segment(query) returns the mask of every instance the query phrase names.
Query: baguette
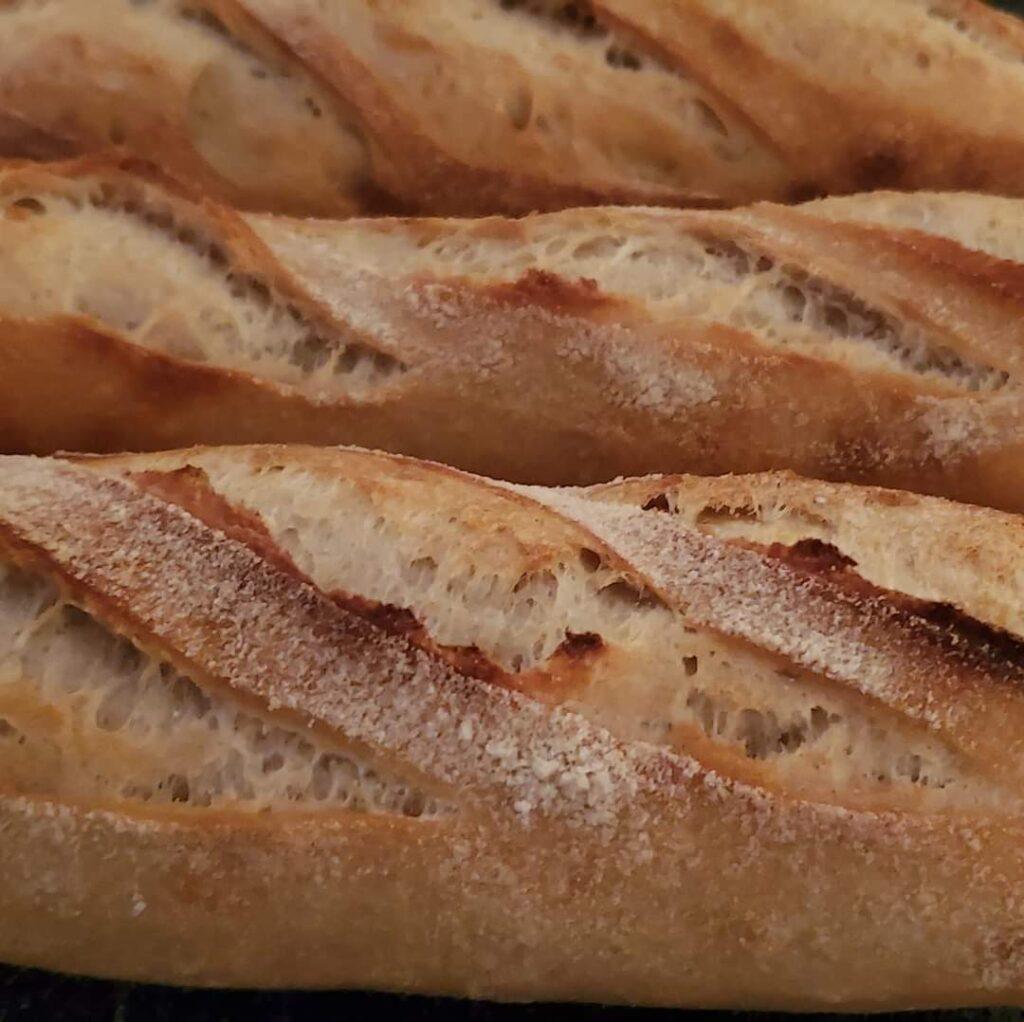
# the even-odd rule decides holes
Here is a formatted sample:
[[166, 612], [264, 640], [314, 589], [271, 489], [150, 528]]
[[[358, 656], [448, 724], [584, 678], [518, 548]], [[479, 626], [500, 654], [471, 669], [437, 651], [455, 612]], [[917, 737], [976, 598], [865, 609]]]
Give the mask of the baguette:
[[788, 468], [805, 475], [926, 492], [1024, 511], [1021, 297], [1021, 200], [934, 194], [851, 197], [792, 209], [764, 204], [733, 212], [632, 209], [574, 210], [522, 219], [305, 221], [234, 212], [142, 169], [88, 161], [0, 169], [0, 448], [10, 453], [165, 449], [199, 443], [294, 442], [354, 444], [438, 460], [485, 475], [538, 484], [590, 484], [629, 474], [670, 471], [716, 474]]
[[521, 213], [593, 204], [729, 205], [877, 188], [962, 188], [1024, 195], [1021, 60], [1024, 56], [1024, 31], [1018, 21], [975, 0], [777, 0], [771, 3], [728, 0], [379, 0], [4, 0], [0, 5], [0, 155], [73, 155], [119, 147], [200, 183], [210, 195], [238, 207], [301, 215], [335, 216], [386, 210], [454, 215]]
[[373, 988], [504, 999], [566, 999], [707, 1007], [864, 1010], [1019, 1003], [1024, 996], [1022, 778], [1024, 774], [1024, 647], [1020, 644], [1023, 523], [1016, 516], [896, 492], [765, 475], [718, 480], [662, 476], [573, 491], [512, 486], [405, 458], [350, 449], [240, 447], [85, 459], [0, 458], [0, 960], [94, 975], [194, 985]]

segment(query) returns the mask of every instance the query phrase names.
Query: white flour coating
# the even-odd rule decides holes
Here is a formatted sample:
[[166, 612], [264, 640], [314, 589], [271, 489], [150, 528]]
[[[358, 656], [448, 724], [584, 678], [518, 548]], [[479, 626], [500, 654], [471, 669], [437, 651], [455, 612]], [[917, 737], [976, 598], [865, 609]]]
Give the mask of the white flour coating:
[[[1, 800], [0, 837], [17, 847], [13, 863], [21, 905], [41, 913], [89, 911], [96, 889], [83, 865], [103, 849], [122, 870], [102, 909], [131, 932], [160, 923], [167, 911], [165, 876], [184, 872], [193, 883], [214, 882], [227, 898], [251, 898], [300, 868], [296, 912], [372, 882], [386, 899], [422, 877], [439, 877], [474, 905], [480, 891], [524, 941], [552, 919], [570, 933], [574, 911], [585, 920], [593, 891], [599, 920], [614, 912], [644, 935], [691, 934], [698, 912], [712, 937], [718, 919], [759, 941], [757, 955], [835, 956], [882, 931], [892, 948], [948, 926], [964, 936], [963, 950], [918, 951], [939, 965], [965, 963], [975, 987], [1002, 991], [1020, 983], [1022, 965], [1014, 919], [1019, 915], [1019, 868], [1010, 847], [1018, 823], [967, 813], [863, 812], [796, 800], [784, 791], [755, 790], [634, 742], [629, 749], [571, 715], [461, 677], [435, 659], [354, 619], [313, 589], [277, 572], [255, 553], [130, 484], [61, 463], [7, 458], [0, 519], [15, 539], [55, 559], [88, 604], [88, 591], [113, 602], [104, 610], [115, 626], [159, 631], [161, 640], [206, 670], [276, 706], [304, 709], [379, 755], [415, 764], [436, 780], [457, 787], [464, 811], [448, 823], [401, 820], [395, 840], [381, 841], [380, 866], [361, 860], [359, 827], [343, 817], [257, 822], [251, 832], [227, 814], [152, 816], [147, 808], [116, 812], [23, 798]], [[575, 492], [520, 490], [549, 506], [609, 540], [692, 610], [754, 585], [726, 556], [706, 558], [707, 591], [683, 600], [694, 577], [672, 567], [697, 554], [664, 530], [669, 514], [633, 511], [636, 549], [622, 541], [627, 520]], [[851, 936], [846, 918], [871, 920]], [[505, 811], [498, 816], [471, 812], [480, 804]]]
[[719, 397], [719, 387], [712, 375], [687, 363], [686, 355], [658, 344], [658, 338], [648, 338], [641, 344], [629, 329], [621, 327], [578, 328], [574, 331], [568, 329], [555, 351], [557, 357], [575, 365], [594, 360], [608, 372], [612, 383], [610, 394], [617, 405], [657, 413], [661, 416], [678, 416], [697, 406], [710, 403]]
[[928, 454], [942, 462], [953, 461], [974, 456], [989, 448], [998, 446], [1006, 433], [1006, 427], [998, 423], [992, 413], [994, 401], [982, 404], [954, 399], [925, 399], [923, 403], [923, 410], [917, 421], [925, 437], [924, 449]]
[[[442, 329], [446, 321], [462, 324], [473, 341], [491, 337], [496, 324], [470, 330], [474, 308], [454, 298], [456, 287], [477, 296], [480, 306], [491, 301], [487, 293], [495, 288], [509, 289], [502, 314], [518, 319], [521, 307], [550, 315], [562, 296], [569, 298], [563, 325], [570, 351], [577, 346], [574, 319], [605, 330], [616, 324], [627, 334], [645, 334], [629, 346], [653, 360], [659, 341], [650, 328], [705, 329], [726, 326], [762, 343], [764, 353], [785, 349], [856, 371], [895, 372], [949, 390], [997, 390], [1009, 383], [1005, 373], [948, 348], [945, 325], [921, 326], [866, 299], [859, 288], [848, 290], [817, 276], [808, 257], [772, 255], [771, 233], [750, 213], [718, 215], [710, 221], [698, 214], [622, 208], [599, 212], [574, 210], [530, 217], [511, 225], [499, 219], [360, 222], [309, 228], [263, 217], [248, 218], [275, 256], [341, 317], [371, 331], [377, 318], [395, 328], [395, 304], [408, 292], [423, 292], [422, 319], [433, 329]], [[693, 391], [693, 369], [671, 352], [664, 368], [684, 395]], [[372, 276], [392, 282], [392, 290], [370, 295], [357, 282]], [[656, 391], [642, 375], [637, 403]], [[718, 340], [735, 358], [741, 357], [734, 342]], [[758, 226], [756, 245], [748, 238], [750, 222]], [[610, 369], [622, 359], [611, 352]]]
[[757, 552], [742, 549], [685, 527], [672, 516], [604, 503], [566, 491], [524, 487], [518, 489], [583, 525], [623, 555], [660, 590], [680, 605], [692, 623], [725, 631], [900, 708], [935, 729], [956, 731], [976, 714], [991, 713], [993, 694], [959, 683], [952, 652], [938, 653], [914, 644], [894, 608], [882, 600], [852, 600], [810, 578], [798, 579]]
[[605, 392], [617, 406], [656, 412], [663, 417], [679, 415], [693, 407], [716, 399], [718, 386], [709, 373], [690, 365], [660, 337], [648, 335], [620, 322], [595, 323], [584, 313], [554, 311], [536, 303], [519, 304], [439, 282], [419, 282], [406, 287], [401, 296], [416, 316], [427, 321], [432, 329], [470, 335], [474, 339], [462, 356], [457, 349], [452, 353], [462, 370], [484, 378], [514, 362], [525, 338], [538, 337], [538, 343], [551, 344], [556, 359], [577, 365], [591, 363], [609, 378], [609, 389]]
[[[514, 693], [460, 675], [444, 662], [340, 608], [311, 587], [280, 573], [247, 547], [229, 540], [180, 510], [126, 484], [60, 463], [10, 458], [0, 512], [23, 538], [48, 550], [87, 588], [121, 606], [112, 623], [143, 639], [148, 630], [191, 665], [265, 701], [272, 709], [291, 708], [331, 726], [378, 757], [393, 757], [439, 782], [468, 792], [471, 800], [503, 790], [502, 801], [521, 817], [552, 813], [591, 823], [608, 823], [656, 789], [681, 793], [680, 782], [699, 773], [694, 762], [634, 741], [625, 744], [573, 712], [545, 707]], [[802, 577], [757, 553], [686, 528], [671, 516], [610, 505], [577, 492], [501, 487], [521, 493], [583, 526], [629, 562], [677, 605], [691, 625], [733, 635], [893, 706], [971, 749], [965, 720], [985, 717], [971, 684], [950, 692], [947, 682], [965, 681], [963, 660], [947, 650], [932, 649], [884, 599], [854, 599], [813, 577]], [[702, 777], [710, 792], [738, 787], [707, 771]], [[72, 532], [66, 522], [87, 523]], [[382, 776], [396, 767], [384, 761]]]
[[395, 283], [377, 273], [348, 267], [343, 275], [332, 279], [329, 287], [311, 280], [308, 290], [353, 327], [402, 357], [412, 370], [443, 372], [484, 382], [511, 373], [542, 356], [547, 347], [557, 359], [572, 364], [592, 363], [609, 382], [605, 394], [617, 406], [651, 411], [667, 418], [718, 398], [718, 385], [709, 373], [688, 363], [684, 353], [672, 348], [661, 338], [641, 333], [620, 322], [595, 323], [586, 312], [554, 311], [530, 299], [509, 299], [482, 293], [472, 286], [433, 279], [428, 275]]
[[[811, 800], [858, 800], [861, 794], [907, 798], [922, 812], [923, 800], [939, 811], [990, 799], [959, 756], [897, 709], [874, 706], [857, 691], [806, 670], [782, 669], [776, 658], [750, 644], [692, 624], [682, 612], [650, 596], [648, 585], [587, 530], [507, 487], [395, 456], [355, 451], [309, 452], [296, 459], [280, 450], [224, 449], [114, 459], [117, 477], [145, 467], [170, 473], [188, 464], [205, 473], [211, 487], [232, 506], [259, 516], [271, 537], [322, 592], [349, 594], [406, 610], [432, 641], [443, 647], [472, 647], [509, 675], [499, 683], [559, 702], [620, 739], [691, 751], [710, 764], [693, 745], [694, 729]], [[601, 637], [582, 659], [570, 635]], [[580, 684], [565, 692], [560, 681], [567, 667]]]
[[516, 694], [468, 679], [400, 638], [377, 631], [310, 588], [270, 567], [248, 548], [213, 532], [184, 512], [123, 484], [56, 462], [10, 458], [0, 499], [0, 513], [21, 540], [45, 550], [76, 580], [113, 602], [128, 621], [152, 633], [186, 660], [237, 689], [259, 696], [272, 709], [290, 708], [338, 729], [347, 739], [412, 763], [434, 779], [484, 797], [500, 789], [523, 818], [537, 812], [561, 814], [580, 823], [607, 825], [644, 790], [665, 789], [697, 770], [693, 762], [641, 746], [629, 749], [570, 712], [546, 708]]

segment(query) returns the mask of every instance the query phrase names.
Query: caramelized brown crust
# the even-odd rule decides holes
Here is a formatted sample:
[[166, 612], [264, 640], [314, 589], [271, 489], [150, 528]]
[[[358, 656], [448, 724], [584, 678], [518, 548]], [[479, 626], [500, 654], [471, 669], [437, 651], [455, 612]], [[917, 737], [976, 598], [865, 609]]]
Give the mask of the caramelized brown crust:
[[[67, 461], [5, 458], [0, 465], [0, 676], [0, 858], [0, 956], [20, 964], [189, 984], [375, 987], [462, 995], [750, 1008], [861, 1009], [1011, 1003], [1024, 995], [1018, 904], [1024, 895], [1019, 738], [1022, 696], [1017, 638], [980, 598], [986, 557], [1017, 564], [1024, 539], [1017, 518], [937, 500], [778, 477], [639, 479], [583, 492], [512, 488], [430, 464], [355, 450], [233, 448]], [[29, 794], [5, 759], [12, 726], [35, 733], [7, 696], [12, 684], [52, 714], [59, 685], [91, 686], [93, 653], [79, 645], [81, 674], [67, 675], [62, 647], [47, 610], [26, 629], [16, 623], [31, 578], [53, 585], [94, 623], [189, 677], [212, 705], [239, 698], [270, 727], [309, 725], [340, 755], [362, 757], [381, 785], [414, 784], [444, 811], [357, 811], [324, 803], [255, 805], [236, 795], [210, 804], [159, 804], [130, 788], [98, 798], [77, 794], [58, 769]], [[121, 733], [125, 760], [84, 767], [132, 773], [166, 737], [137, 715]], [[944, 531], [946, 550], [871, 525], [888, 509]], [[956, 611], [936, 612], [927, 587], [954, 565], [960, 574], [945, 590]], [[490, 674], [449, 655], [455, 635], [473, 638]], [[759, 716], [786, 729], [772, 738], [728, 723]], [[900, 548], [915, 553], [905, 574], [880, 578]]]
[[245, 208], [314, 216], [401, 209], [438, 214], [517, 213], [603, 203], [698, 205], [796, 199], [877, 187], [967, 189], [1021, 195], [1021, 84], [1014, 66], [1024, 54], [1024, 32], [1017, 21], [974, 0], [932, 4], [910, 0], [881, 7], [872, 0], [790, 0], [770, 8], [727, 0], [600, 0], [577, 3], [451, 0], [441, 8], [429, 1], [163, 0], [138, 5], [123, 0], [6, 0], [0, 7], [0, 153], [50, 157], [123, 148], [199, 181], [210, 194]]
[[970, 234], [988, 216], [1010, 240], [1020, 211], [1012, 201], [934, 196], [880, 198], [892, 208], [919, 202], [921, 227], [848, 214], [838, 222], [815, 203], [798, 210], [766, 205], [730, 213], [581, 209], [526, 219], [307, 221], [236, 214], [140, 168], [89, 161], [48, 168], [18, 166], [0, 174], [4, 230], [0, 243], [0, 449], [10, 451], [159, 449], [196, 443], [281, 442], [350, 443], [431, 458], [496, 477], [535, 483], [590, 483], [650, 471], [743, 472], [790, 468], [806, 475], [900, 487], [1015, 510], [1024, 508], [1020, 334], [1021, 266]]

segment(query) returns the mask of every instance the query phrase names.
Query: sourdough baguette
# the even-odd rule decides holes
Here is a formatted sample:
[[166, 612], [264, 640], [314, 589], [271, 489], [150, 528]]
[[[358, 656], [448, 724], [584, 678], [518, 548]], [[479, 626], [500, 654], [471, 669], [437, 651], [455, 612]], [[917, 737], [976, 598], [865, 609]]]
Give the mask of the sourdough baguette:
[[875, 188], [964, 188], [1024, 195], [1021, 61], [1024, 31], [1018, 21], [975, 0], [573, 0], [146, 0], [1, 0], [0, 5], [0, 154], [35, 157], [101, 151], [116, 145], [200, 182], [211, 195], [245, 208], [324, 217], [391, 209], [436, 214], [520, 213], [596, 203], [733, 204]]
[[792, 209], [764, 204], [731, 213], [632, 209], [573, 210], [521, 219], [304, 221], [235, 212], [143, 171], [87, 161], [59, 166], [23, 165], [0, 170], [0, 449], [11, 453], [164, 449], [198, 443], [278, 442], [349, 443], [430, 458], [494, 477], [540, 484], [585, 484], [657, 470], [714, 474], [788, 468], [810, 476], [885, 485], [1024, 510], [1021, 309], [1024, 210], [1018, 200], [955, 195], [859, 196]]
[[0, 458], [0, 960], [82, 973], [187, 984], [368, 987], [470, 996], [793, 1009], [870, 1009], [1019, 1003], [1024, 996], [1022, 777], [1024, 773], [1024, 647], [1020, 644], [1023, 523], [1015, 516], [891, 491], [809, 482], [778, 474], [717, 480], [658, 476], [578, 491], [515, 487], [405, 458], [356, 450], [251, 447], [84, 459]]

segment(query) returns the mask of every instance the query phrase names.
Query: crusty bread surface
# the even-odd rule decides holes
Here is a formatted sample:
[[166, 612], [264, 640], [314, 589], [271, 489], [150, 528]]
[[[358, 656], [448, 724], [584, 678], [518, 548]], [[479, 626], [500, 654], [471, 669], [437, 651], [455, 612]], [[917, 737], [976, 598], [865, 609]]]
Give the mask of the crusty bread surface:
[[0, 445], [8, 453], [165, 449], [197, 443], [299, 442], [355, 444], [437, 460], [489, 476], [536, 484], [587, 484], [660, 470], [712, 474], [790, 469], [806, 475], [927, 492], [1010, 510], [1024, 510], [1021, 308], [1022, 201], [972, 195], [879, 193], [789, 207], [763, 204], [732, 212], [623, 208], [572, 210], [523, 218], [301, 220], [234, 212], [136, 165], [88, 161], [59, 165], [14, 165], [0, 171]]
[[361, 987], [510, 999], [554, 999], [739, 1008], [870, 1009], [1019, 1003], [1024, 996], [1021, 913], [1024, 884], [1021, 592], [1024, 522], [1012, 515], [928, 497], [768, 474], [728, 478], [648, 477], [582, 490], [513, 486], [397, 456], [352, 449], [240, 447], [112, 457], [0, 459], [0, 959], [14, 963], [105, 976], [199, 985]]
[[466, 215], [527, 212], [611, 202], [674, 205], [738, 204], [759, 199], [786, 200], [875, 188], [962, 188], [1022, 195], [1024, 30], [1019, 21], [976, 0], [772, 0], [444, 0], [3, 0], [0, 4], [0, 155], [45, 158], [120, 149], [198, 181], [209, 194], [242, 208], [333, 217], [361, 210]]

